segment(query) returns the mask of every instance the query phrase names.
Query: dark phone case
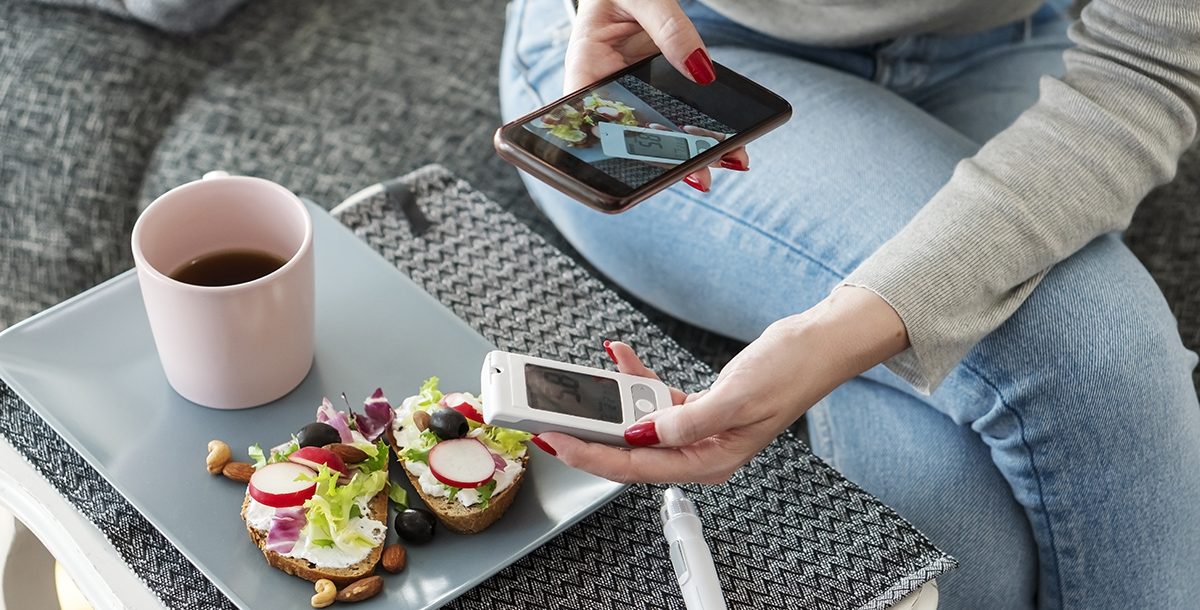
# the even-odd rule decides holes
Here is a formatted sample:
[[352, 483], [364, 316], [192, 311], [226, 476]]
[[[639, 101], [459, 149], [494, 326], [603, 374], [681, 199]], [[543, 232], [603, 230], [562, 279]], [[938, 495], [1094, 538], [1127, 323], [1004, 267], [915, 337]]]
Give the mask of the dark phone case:
[[733, 82], [740, 91], [754, 91], [759, 98], [771, 98], [785, 110], [753, 127], [738, 133], [699, 155], [671, 169], [628, 194], [621, 196], [599, 190], [585, 183], [520, 146], [507, 135], [511, 130], [521, 129], [523, 124], [545, 114], [555, 107], [586, 91], [611, 82], [653, 60], [660, 55], [653, 55], [599, 81], [587, 85], [500, 127], [495, 133], [493, 140], [494, 147], [501, 158], [569, 196], [599, 211], [611, 214], [619, 213], [663, 190], [695, 171], [706, 166], [732, 150], [745, 145], [789, 120], [792, 113], [791, 106], [782, 98], [750, 80], [715, 62], [714, 66], [723, 82]]

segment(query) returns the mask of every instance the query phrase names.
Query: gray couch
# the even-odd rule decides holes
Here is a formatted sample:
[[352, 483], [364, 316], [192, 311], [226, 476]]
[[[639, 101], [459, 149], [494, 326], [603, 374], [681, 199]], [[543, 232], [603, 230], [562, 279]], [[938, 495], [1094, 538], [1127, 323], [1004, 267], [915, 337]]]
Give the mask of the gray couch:
[[[197, 36], [173, 36], [93, 11], [49, 7], [26, 0], [0, 1], [0, 329], [131, 267], [129, 233], [139, 209], [163, 190], [217, 168], [270, 178], [328, 207], [365, 185], [435, 161], [447, 166], [569, 251], [528, 199], [515, 172], [493, 154], [489, 138], [498, 123], [496, 64], [504, 22], [504, 1], [384, 0], [252, 0], [215, 29]], [[1126, 238], [1160, 283], [1180, 322], [1185, 343], [1200, 349], [1200, 156], [1194, 151], [1181, 166], [1179, 178], [1144, 202]], [[718, 367], [739, 345], [650, 312], [679, 341]]]

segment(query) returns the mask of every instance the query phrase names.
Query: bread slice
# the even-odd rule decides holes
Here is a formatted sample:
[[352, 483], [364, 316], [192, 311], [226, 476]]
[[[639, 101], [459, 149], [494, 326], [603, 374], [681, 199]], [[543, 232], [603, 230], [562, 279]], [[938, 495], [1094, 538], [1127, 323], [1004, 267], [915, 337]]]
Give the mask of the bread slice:
[[[250, 538], [261, 550], [269, 565], [289, 574], [314, 582], [321, 579], [327, 579], [333, 582], [339, 589], [368, 576], [374, 572], [382, 554], [383, 544], [378, 545], [370, 551], [366, 558], [357, 563], [345, 568], [329, 568], [317, 566], [306, 560], [284, 556], [274, 551], [265, 549], [268, 532], [254, 529], [247, 523], [247, 528]], [[388, 497], [385, 489], [369, 500], [370, 517], [387, 525]], [[241, 516], [245, 521], [245, 514], [251, 498], [247, 492], [241, 511]]]
[[[460, 502], [443, 497], [433, 497], [424, 493], [417, 477], [404, 467], [404, 471], [413, 487], [429, 509], [449, 530], [462, 534], [474, 534], [482, 531], [497, 521], [511, 506], [526, 475], [528, 466], [528, 454], [520, 459], [524, 469], [513, 481], [511, 485], [498, 494], [492, 496], [486, 509], [478, 505], [470, 507], [463, 506]], [[402, 467], [405, 462], [401, 460]]]

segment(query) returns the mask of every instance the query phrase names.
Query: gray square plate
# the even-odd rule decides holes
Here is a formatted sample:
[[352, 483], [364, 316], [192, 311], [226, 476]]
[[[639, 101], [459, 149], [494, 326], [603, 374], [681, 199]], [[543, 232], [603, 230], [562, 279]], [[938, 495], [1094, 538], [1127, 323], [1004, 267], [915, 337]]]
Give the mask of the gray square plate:
[[[415, 391], [427, 376], [440, 376], [443, 389], [478, 392], [480, 364], [491, 345], [317, 206], [310, 205], [315, 231], [317, 291], [316, 355], [313, 370], [300, 386], [282, 399], [258, 408], [230, 412], [207, 409], [188, 402], [168, 387], [154, 348], [135, 275], [131, 271], [0, 333], [0, 376], [239, 607], [256, 610], [307, 607], [311, 584], [270, 568], [249, 539], [239, 515], [245, 486], [208, 474], [202, 465], [209, 439], [225, 439], [243, 461], [249, 444], [274, 445], [311, 420], [322, 397], [346, 393], [356, 407], [377, 386], [395, 403]], [[526, 482], [508, 513], [493, 528], [473, 536], [459, 536], [441, 528], [430, 545], [409, 547], [409, 567], [400, 575], [385, 575], [386, 590], [362, 608], [433, 608], [446, 603], [551, 538], [617, 495], [624, 487], [571, 469], [534, 449]], [[393, 481], [404, 479], [393, 466]]]

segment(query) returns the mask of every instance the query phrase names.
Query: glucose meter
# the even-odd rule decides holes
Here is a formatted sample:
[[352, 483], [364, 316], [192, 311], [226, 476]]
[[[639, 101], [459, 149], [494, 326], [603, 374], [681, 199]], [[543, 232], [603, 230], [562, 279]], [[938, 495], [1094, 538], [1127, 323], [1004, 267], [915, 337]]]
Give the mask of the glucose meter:
[[693, 135], [685, 132], [678, 132], [632, 126], [609, 122], [600, 122], [598, 126], [599, 136], [604, 154], [611, 157], [625, 158], [657, 163], [677, 165], [693, 157], [718, 144], [717, 140], [710, 137]]
[[672, 406], [668, 386], [658, 380], [501, 351], [492, 351], [485, 357], [481, 373], [482, 415], [486, 423], [537, 434], [549, 431], [561, 432], [586, 440], [621, 446], [628, 446], [624, 439], [624, 430], [645, 415]]

